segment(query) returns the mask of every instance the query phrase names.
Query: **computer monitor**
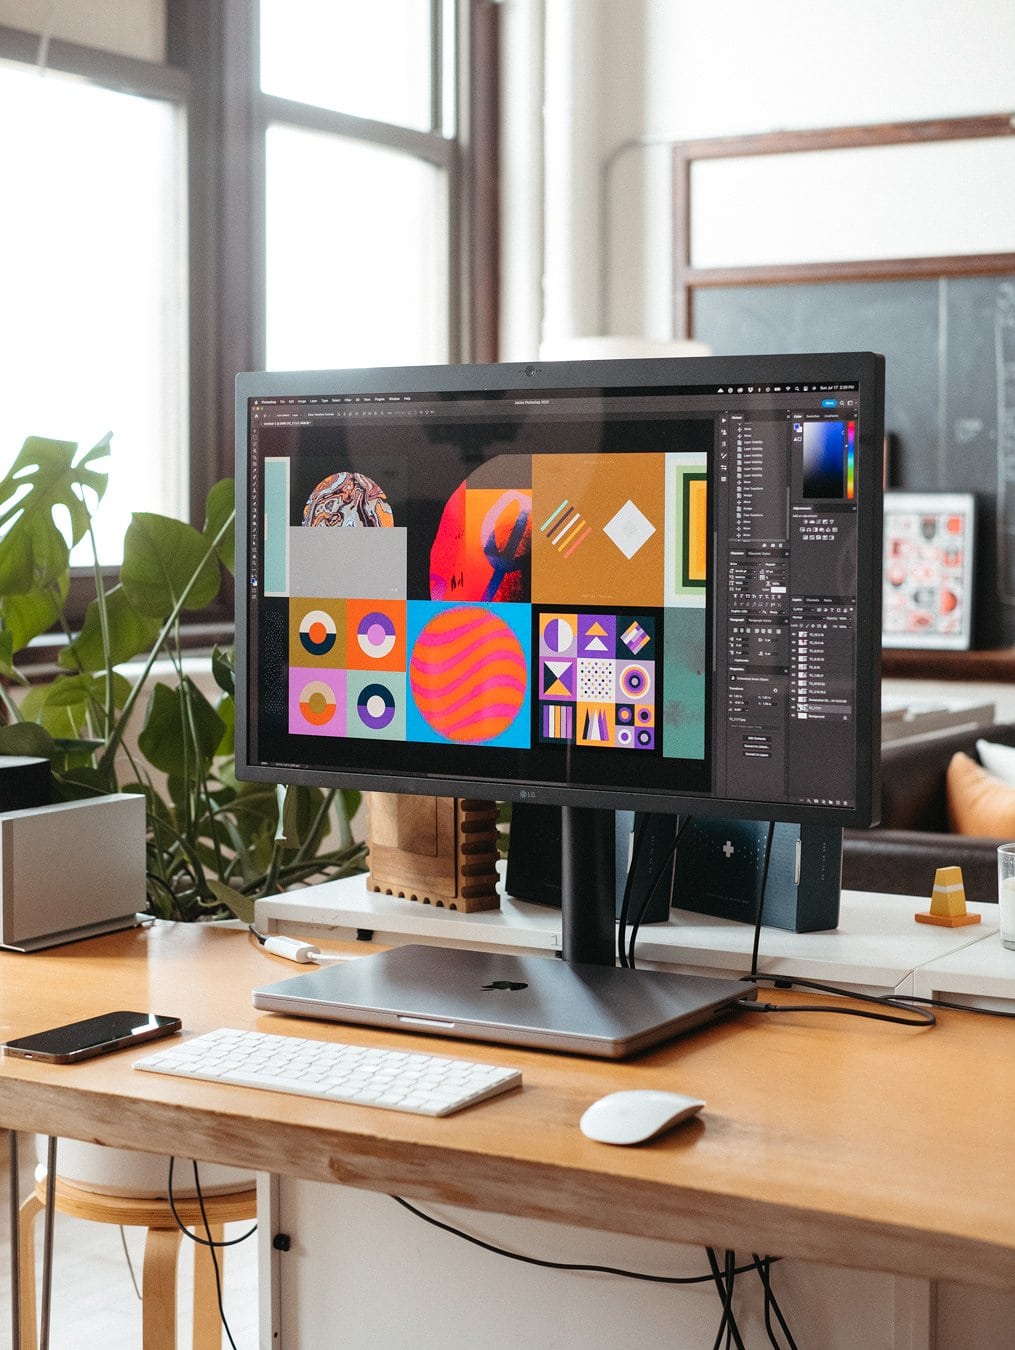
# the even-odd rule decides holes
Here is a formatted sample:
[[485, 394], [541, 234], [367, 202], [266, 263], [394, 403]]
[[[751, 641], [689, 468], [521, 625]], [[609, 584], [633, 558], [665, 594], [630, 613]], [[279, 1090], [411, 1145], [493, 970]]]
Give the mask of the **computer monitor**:
[[564, 955], [574, 960], [611, 960], [615, 948], [612, 864], [598, 857], [616, 809], [857, 826], [875, 821], [879, 807], [879, 650], [884, 367], [876, 354], [828, 354], [483, 365], [244, 374], [237, 380], [237, 773], [243, 779], [561, 805], [564, 809]]

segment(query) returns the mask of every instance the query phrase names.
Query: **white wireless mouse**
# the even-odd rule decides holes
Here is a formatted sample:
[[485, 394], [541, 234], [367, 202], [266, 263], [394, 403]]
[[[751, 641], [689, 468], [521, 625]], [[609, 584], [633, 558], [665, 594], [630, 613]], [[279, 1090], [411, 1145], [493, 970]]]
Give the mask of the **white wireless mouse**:
[[620, 1145], [630, 1145], [645, 1142], [698, 1113], [706, 1103], [701, 1099], [673, 1092], [650, 1089], [621, 1090], [607, 1095], [592, 1103], [583, 1114], [580, 1121], [580, 1129], [589, 1138], [599, 1142]]

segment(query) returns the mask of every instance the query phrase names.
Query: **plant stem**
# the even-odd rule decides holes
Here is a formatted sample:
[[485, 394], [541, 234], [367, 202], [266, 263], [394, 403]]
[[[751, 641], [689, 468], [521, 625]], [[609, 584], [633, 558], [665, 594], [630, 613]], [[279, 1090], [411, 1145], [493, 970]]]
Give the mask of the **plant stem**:
[[231, 512], [211, 542], [204, 556], [174, 605], [149, 653], [141, 673], [129, 692], [118, 720], [111, 729], [108, 741], [98, 765], [99, 770], [108, 773], [120, 742], [125, 732], [129, 718], [161, 650], [171, 633], [176, 630], [178, 619], [206, 561], [217, 552], [218, 545], [227, 534], [235, 518], [235, 512]]

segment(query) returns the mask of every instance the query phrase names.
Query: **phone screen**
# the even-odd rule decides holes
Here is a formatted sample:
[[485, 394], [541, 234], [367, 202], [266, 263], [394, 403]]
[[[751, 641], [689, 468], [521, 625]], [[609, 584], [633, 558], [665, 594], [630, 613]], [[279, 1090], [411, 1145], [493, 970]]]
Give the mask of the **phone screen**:
[[23, 1057], [58, 1062], [71, 1062], [92, 1057], [180, 1031], [182, 1025], [179, 1018], [134, 1011], [115, 1011], [43, 1031], [7, 1042], [3, 1049], [8, 1053]]

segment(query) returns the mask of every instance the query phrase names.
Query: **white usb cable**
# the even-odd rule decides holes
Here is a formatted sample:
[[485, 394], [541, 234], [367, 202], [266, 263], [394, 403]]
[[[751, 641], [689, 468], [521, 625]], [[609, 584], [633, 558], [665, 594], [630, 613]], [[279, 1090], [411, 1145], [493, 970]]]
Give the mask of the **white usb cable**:
[[297, 963], [306, 964], [324, 964], [343, 961], [348, 958], [343, 954], [322, 952], [316, 944], [290, 936], [279, 934], [263, 934], [250, 924], [249, 929], [266, 951]]

